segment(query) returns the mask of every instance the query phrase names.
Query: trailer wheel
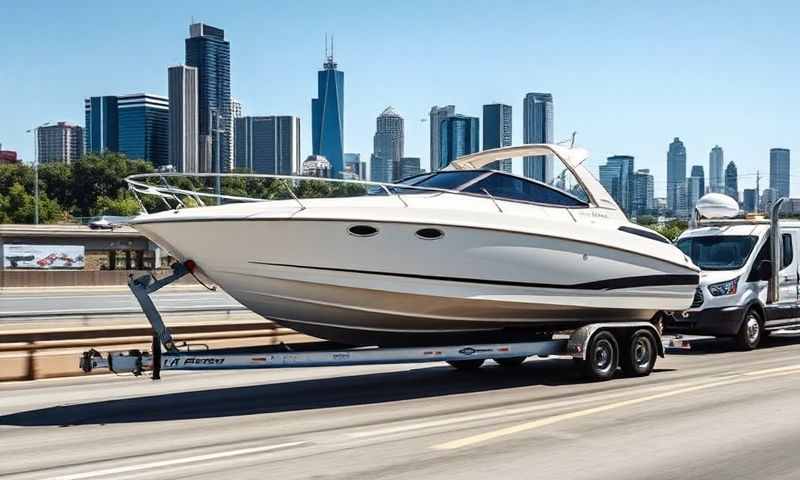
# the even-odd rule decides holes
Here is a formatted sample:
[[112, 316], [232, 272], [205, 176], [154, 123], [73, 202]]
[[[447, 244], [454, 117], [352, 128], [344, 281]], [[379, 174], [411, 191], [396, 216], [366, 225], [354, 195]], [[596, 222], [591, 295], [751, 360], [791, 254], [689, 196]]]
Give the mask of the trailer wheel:
[[626, 375], [638, 377], [648, 376], [652, 371], [656, 362], [656, 341], [652, 333], [644, 329], [641, 329], [634, 332], [630, 338], [621, 363], [622, 368]]
[[518, 357], [509, 357], [494, 359], [496, 363], [503, 367], [510, 368], [518, 367], [523, 364], [527, 357], [523, 356]]
[[586, 354], [586, 359], [583, 363], [584, 375], [591, 380], [597, 380], [601, 381], [611, 379], [614, 375], [619, 364], [619, 348], [618, 343], [613, 335], [609, 331], [601, 330], [595, 334], [590, 342]]
[[758, 347], [763, 335], [763, 327], [760, 316], [756, 310], [751, 308], [746, 314], [738, 333], [736, 337], [737, 346], [742, 350], [752, 350]]
[[475, 359], [473, 360], [458, 360], [446, 361], [450, 366], [458, 370], [463, 371], [469, 371], [476, 370], [480, 368], [485, 361], [482, 359]]

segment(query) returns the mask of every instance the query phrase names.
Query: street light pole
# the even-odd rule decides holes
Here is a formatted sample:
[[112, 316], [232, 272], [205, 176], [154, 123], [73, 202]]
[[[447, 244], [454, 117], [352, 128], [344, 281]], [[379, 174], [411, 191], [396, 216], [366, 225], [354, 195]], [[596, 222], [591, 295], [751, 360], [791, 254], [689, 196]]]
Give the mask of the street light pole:
[[33, 162], [34, 170], [34, 224], [39, 225], [39, 184], [38, 171], [39, 161], [38, 157], [39, 149], [39, 128], [51, 125], [49, 121], [38, 127], [33, 128], [26, 131], [28, 133], [33, 133], [34, 137], [34, 164]]

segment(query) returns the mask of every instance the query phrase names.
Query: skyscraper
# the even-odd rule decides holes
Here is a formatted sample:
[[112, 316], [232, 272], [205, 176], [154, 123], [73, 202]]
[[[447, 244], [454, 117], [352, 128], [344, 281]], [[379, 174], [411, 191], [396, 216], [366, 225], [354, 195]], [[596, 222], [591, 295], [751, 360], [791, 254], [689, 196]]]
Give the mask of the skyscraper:
[[344, 167], [345, 171], [352, 173], [356, 178], [356, 179], [365, 180], [366, 172], [361, 170], [361, 166], [360, 153], [344, 153]]
[[765, 188], [761, 193], [760, 202], [760, 211], [766, 213], [770, 213], [772, 205], [778, 198], [775, 191], [769, 188]]
[[105, 151], [117, 152], [120, 148], [118, 143], [119, 137], [117, 96], [99, 96], [85, 99], [85, 148], [87, 152], [98, 153]]
[[743, 189], [743, 196], [742, 209], [747, 213], [751, 213], [756, 212], [757, 206], [757, 197], [755, 189]]
[[667, 157], [667, 208], [676, 214], [682, 209], [681, 207], [685, 200], [682, 196], [685, 192], [686, 176], [686, 150], [683, 144], [678, 137], [675, 137], [673, 142], [669, 146]]
[[390, 182], [398, 178], [400, 174], [400, 161], [404, 153], [404, 119], [389, 106], [376, 118], [376, 132], [374, 136], [374, 148], [371, 160], [371, 181]]
[[231, 147], [229, 151], [229, 157], [227, 158], [226, 169], [228, 171], [232, 171], [234, 167], [235, 134], [234, 119], [243, 117], [243, 111], [242, 104], [237, 99], [231, 98], [229, 112], [227, 119], [229, 123], [225, 133], [226, 137], [226, 140]]
[[654, 177], [650, 173], [649, 169], [639, 169], [634, 174], [634, 184], [633, 213], [637, 216], [655, 209], [654, 198]]
[[293, 116], [245, 116], [235, 119], [235, 169], [243, 171], [262, 174], [293, 175], [301, 173], [300, 152], [300, 118]]
[[[523, 140], [525, 144], [546, 143], [553, 143], [554, 139], [553, 122], [553, 98], [551, 93], [528, 93], [525, 97], [523, 103]], [[553, 157], [549, 156], [533, 156], [525, 157], [523, 163], [523, 170], [524, 176], [548, 183], [553, 180]]]
[[322, 70], [318, 71], [318, 93], [317, 98], [312, 99], [312, 147], [314, 155], [322, 155], [329, 161], [331, 168], [331, 177], [338, 178], [344, 167], [343, 162], [343, 126], [344, 94], [344, 73], [338, 70], [338, 65], [334, 60], [332, 43], [329, 51], [326, 43], [326, 58]]
[[200, 169], [226, 171], [231, 147], [229, 143], [230, 135], [228, 134], [231, 96], [230, 91], [230, 44], [225, 39], [224, 30], [201, 23], [190, 24], [190, 37], [185, 39], [186, 57], [186, 65], [197, 68], [198, 84], [198, 153]]
[[772, 148], [770, 151], [770, 174], [769, 187], [775, 192], [776, 198], [786, 197], [790, 197], [790, 150], [783, 148]]
[[632, 215], [632, 210], [634, 198], [634, 157], [625, 155], [616, 155], [607, 158], [606, 165], [599, 166], [600, 182], [609, 193], [623, 211], [628, 215]]
[[479, 133], [480, 121], [477, 117], [473, 117], [457, 114], [456, 115], [445, 118], [440, 125], [440, 136], [439, 159], [437, 170], [444, 168], [457, 158], [466, 155], [480, 151], [479, 140]]
[[732, 161], [728, 163], [728, 164], [725, 170], [725, 194], [726, 194], [737, 201], [739, 201], [738, 189], [738, 177], [737, 168], [734, 162]]
[[119, 152], [125, 154], [128, 158], [146, 160], [156, 167], [163, 167], [169, 164], [168, 142], [169, 134], [168, 128], [169, 118], [169, 100], [165, 97], [141, 93], [117, 97], [119, 121]]
[[71, 163], [78, 160], [83, 156], [84, 150], [84, 129], [79, 126], [70, 124], [66, 122], [59, 122], [53, 125], [38, 127], [36, 130], [38, 157], [38, 163], [61, 162]]
[[724, 156], [723, 149], [717, 145], [712, 148], [709, 154], [709, 192], [716, 193], [724, 193], [724, 183], [723, 170]]
[[687, 213], [690, 217], [692, 216], [698, 200], [702, 197], [702, 177], [696, 176], [691, 176], [686, 179], [686, 207]]
[[440, 135], [441, 124], [444, 119], [455, 115], [455, 105], [442, 106], [444, 107], [433, 106], [429, 114], [430, 120], [430, 171], [433, 172], [439, 169], [440, 153], [440, 146], [441, 142]]
[[421, 159], [418, 157], [404, 157], [400, 159], [399, 171], [399, 175], [397, 176], [397, 180], [407, 178], [421, 173]]
[[693, 177], [699, 178], [699, 188], [698, 192], [700, 198], [705, 194], [706, 189], [705, 180], [704, 170], [702, 165], [696, 165], [691, 168], [690, 178]]
[[[493, 104], [488, 104], [483, 106], [483, 150], [498, 148], [512, 145], [512, 107], [504, 104], [497, 103]], [[512, 174], [512, 161], [510, 158], [493, 162], [486, 167], [499, 170]]]
[[169, 122], [169, 163], [176, 172], [198, 173], [198, 99], [197, 68], [181, 65], [171, 67], [168, 70]]

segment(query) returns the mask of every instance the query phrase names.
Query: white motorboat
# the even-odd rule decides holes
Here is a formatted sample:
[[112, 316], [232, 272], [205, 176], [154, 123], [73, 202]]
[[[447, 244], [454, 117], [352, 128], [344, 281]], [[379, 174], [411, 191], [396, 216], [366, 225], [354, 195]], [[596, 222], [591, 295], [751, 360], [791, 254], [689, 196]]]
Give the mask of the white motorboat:
[[[698, 268], [679, 250], [659, 234], [629, 222], [617, 204], [581, 163], [588, 157], [588, 151], [541, 144], [490, 150], [458, 159], [443, 171], [418, 175], [399, 184], [375, 184], [371, 194], [354, 197], [274, 200], [175, 209], [136, 217], [129, 223], [180, 260], [193, 260], [204, 274], [253, 312], [298, 331], [344, 344], [394, 346], [521, 340], [584, 324], [605, 321], [651, 321], [662, 311], [685, 310], [691, 305], [698, 282]], [[484, 168], [498, 159], [548, 154], [565, 168], [552, 184]], [[146, 174], [127, 179], [134, 192], [178, 198], [212, 196], [167, 186], [154, 186]], [[296, 182], [302, 177], [268, 176]], [[160, 182], [171, 175], [154, 175]]]

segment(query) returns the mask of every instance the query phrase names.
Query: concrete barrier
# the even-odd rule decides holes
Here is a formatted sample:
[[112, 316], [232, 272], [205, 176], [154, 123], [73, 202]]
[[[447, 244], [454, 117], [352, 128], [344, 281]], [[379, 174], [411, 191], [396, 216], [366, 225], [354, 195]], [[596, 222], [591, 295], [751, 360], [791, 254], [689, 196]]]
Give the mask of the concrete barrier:
[[[4, 288], [11, 288], [28, 287], [32, 288], [49, 287], [107, 286], [118, 285], [122, 286], [127, 285], [128, 279], [131, 274], [136, 277], [149, 272], [140, 270], [105, 270], [91, 271], [77, 270], [73, 271], [63, 270], [48, 270], [44, 271], [34, 270], [1, 270], [0, 286]], [[192, 284], [197, 282], [190, 275], [178, 280], [175, 284]], [[152, 272], [158, 277], [168, 276], [171, 272], [168, 268]]]
[[[146, 327], [126, 327], [44, 329], [0, 332], [0, 381], [19, 380], [80, 375], [84, 374], [79, 367], [79, 356], [83, 351], [94, 348], [101, 352], [133, 349], [150, 350], [152, 331]], [[186, 341], [195, 344], [203, 344], [213, 348], [224, 346], [248, 346], [273, 345], [278, 343], [315, 340], [271, 322], [260, 321], [217, 324], [183, 325], [170, 326], [170, 330], [178, 343]]]

